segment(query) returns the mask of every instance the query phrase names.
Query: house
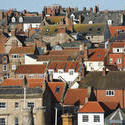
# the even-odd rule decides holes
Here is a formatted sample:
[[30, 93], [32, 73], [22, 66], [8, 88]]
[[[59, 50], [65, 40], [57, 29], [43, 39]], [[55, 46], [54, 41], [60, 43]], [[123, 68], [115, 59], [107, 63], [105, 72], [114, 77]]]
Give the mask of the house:
[[[0, 89], [0, 110], [1, 108], [0, 117], [0, 123], [1, 125], [4, 124], [8, 125], [13, 124], [30, 124], [32, 123], [36, 125], [46, 125], [51, 124], [51, 110], [50, 106], [51, 102], [49, 90], [46, 89], [45, 91], [41, 88], [26, 88], [26, 98], [24, 98], [25, 94], [24, 93], [25, 89], [23, 87], [15, 86], [11, 87], [7, 86], [1, 86]], [[49, 117], [49, 118], [46, 117], [50, 116]], [[47, 120], [44, 119], [48, 118], [47, 119]]]
[[93, 125], [91, 124], [98, 125], [104, 125], [104, 111], [100, 104], [99, 103], [99, 102], [94, 101], [90, 101], [86, 103], [78, 112], [78, 125]]
[[19, 67], [15, 72], [15, 77], [21, 79], [23, 79], [25, 75], [27, 78], [33, 79], [33, 78], [37, 79], [35, 78], [39, 79], [44, 78], [44, 75], [46, 71], [46, 65], [44, 64], [42, 65], [23, 65], [19, 66]]
[[84, 51], [83, 58], [86, 69], [86, 71], [103, 71], [103, 69], [105, 65], [105, 61], [107, 57], [108, 52], [107, 49], [103, 48], [89, 49], [88, 50], [85, 46], [84, 48]]
[[42, 18], [41, 16], [26, 16], [21, 15], [17, 16], [12, 16], [10, 19], [10, 23], [9, 21], [10, 25], [16, 24], [14, 25], [21, 25], [21, 28], [19, 29], [23, 29], [24, 32], [27, 32], [29, 28], [39, 28], [40, 24], [41, 24]]
[[81, 82], [79, 87], [81, 88], [85, 88], [89, 86], [93, 87], [92, 88], [92, 91], [90, 92], [92, 92], [90, 96], [92, 100], [96, 100], [100, 102], [107, 103], [112, 103], [117, 104], [119, 103], [122, 109], [123, 108], [125, 107], [124, 100], [125, 96], [124, 95], [125, 89], [124, 85], [125, 77], [124, 79], [125, 72], [123, 71], [105, 71], [105, 70], [102, 72], [90, 72], [87, 74], [86, 74], [84, 78]]
[[77, 61], [71, 62], [72, 61], [68, 61], [64, 62], [50, 62], [48, 66], [48, 72], [51, 77], [52, 74], [53, 79], [57, 79], [60, 80], [58, 79], [62, 80], [62, 79], [68, 83], [69, 83], [70, 86], [70, 82], [71, 83], [76, 79], [79, 77], [80, 77], [80, 72], [82, 75], [82, 66], [83, 64]]
[[115, 125], [116, 124], [120, 124], [124, 125], [125, 123], [125, 115], [124, 111], [120, 108], [116, 109], [115, 111], [105, 118], [105, 125], [114, 124]]
[[13, 76], [15, 71], [19, 66], [24, 64], [25, 62], [25, 55], [27, 54], [31, 54], [38, 55], [39, 53], [36, 47], [32, 46], [28, 46], [30, 47], [17, 47], [11, 48], [10, 52], [9, 52], [10, 66], [11, 64], [10, 73], [12, 78]]
[[113, 42], [111, 46], [111, 49], [108, 55], [108, 64], [111, 65], [116, 65], [117, 66], [119, 70], [124, 70], [125, 65], [124, 61], [125, 59], [124, 55], [125, 49], [124, 51], [125, 42]]

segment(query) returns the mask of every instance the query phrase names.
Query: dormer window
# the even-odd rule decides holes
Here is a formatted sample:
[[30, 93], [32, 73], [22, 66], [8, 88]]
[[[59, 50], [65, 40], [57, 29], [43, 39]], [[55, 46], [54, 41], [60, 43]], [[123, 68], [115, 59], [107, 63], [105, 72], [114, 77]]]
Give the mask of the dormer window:
[[111, 20], [106, 21], [108, 22], [108, 25], [112, 25], [113, 21]]
[[69, 75], [73, 75], [74, 74], [74, 70], [69, 70]]
[[115, 95], [115, 91], [113, 90], [106, 90], [106, 96], [114, 96]]
[[23, 17], [19, 17], [19, 22], [22, 23], [23, 21]]
[[93, 21], [89, 21], [89, 24], [93, 24], [94, 22]]
[[16, 59], [20, 57], [19, 56], [18, 54], [12, 54], [12, 58]]
[[60, 74], [65, 72], [62, 70], [58, 70], [59, 75]]
[[55, 89], [55, 92], [58, 93], [59, 93], [60, 89], [60, 87], [58, 85]]
[[15, 23], [16, 22], [16, 18], [14, 17], [11, 18], [12, 23]]

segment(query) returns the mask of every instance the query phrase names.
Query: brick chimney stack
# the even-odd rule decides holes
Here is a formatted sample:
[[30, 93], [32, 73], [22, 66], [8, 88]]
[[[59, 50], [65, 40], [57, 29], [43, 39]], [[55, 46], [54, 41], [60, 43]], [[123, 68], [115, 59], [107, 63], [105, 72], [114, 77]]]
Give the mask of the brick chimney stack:
[[88, 50], [87, 46], [85, 46], [84, 51], [84, 60], [88, 60]]
[[102, 75], [105, 76], [106, 76], [106, 67], [104, 66], [103, 68]]

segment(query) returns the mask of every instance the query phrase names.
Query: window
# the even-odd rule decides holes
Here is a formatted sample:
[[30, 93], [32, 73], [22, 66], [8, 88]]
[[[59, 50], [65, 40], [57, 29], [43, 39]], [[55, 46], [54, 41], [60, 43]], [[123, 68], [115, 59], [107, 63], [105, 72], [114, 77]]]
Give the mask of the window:
[[34, 102], [28, 102], [27, 105], [29, 108], [34, 108]]
[[106, 90], [106, 96], [114, 96], [115, 94], [114, 90]]
[[54, 71], [50, 70], [52, 71], [49, 71], [49, 74], [53, 74]]
[[16, 70], [16, 65], [12, 65], [12, 70]]
[[19, 125], [18, 120], [17, 116], [16, 118], [15, 116], [15, 125]]
[[7, 71], [7, 65], [3, 65], [3, 71]]
[[120, 64], [121, 63], [121, 59], [119, 57], [117, 60], [117, 64]]
[[0, 102], [0, 108], [6, 108], [6, 103], [4, 102]]
[[23, 17], [19, 17], [19, 22], [22, 23], [23, 21]]
[[0, 125], [5, 125], [5, 118], [0, 118]]
[[93, 24], [94, 22], [93, 21], [89, 21], [89, 24]]
[[82, 122], [88, 122], [88, 115], [83, 115], [82, 120]]
[[108, 20], [108, 25], [112, 25], [113, 21], [112, 20]]
[[30, 74], [29, 77], [29, 78], [33, 78], [34, 76], [34, 74]]
[[100, 116], [98, 115], [94, 115], [94, 122], [100, 122]]
[[7, 58], [5, 57], [3, 57], [3, 62], [6, 63], [7, 63]]
[[19, 55], [17, 54], [12, 54], [12, 58], [17, 59], [15, 58], [19, 58]]
[[58, 85], [55, 90], [56, 93], [59, 93], [60, 89], [60, 87]]
[[63, 70], [58, 70], [58, 73], [61, 73], [59, 74], [63, 73]]
[[19, 74], [19, 78], [24, 78], [23, 74]]
[[7, 73], [5, 74], [4, 75], [4, 79], [5, 79], [9, 78], [9, 74]]
[[14, 17], [11, 18], [12, 23], [15, 23], [16, 22], [16, 18]]
[[70, 72], [69, 70], [69, 75], [73, 75], [74, 71], [72, 69]]
[[19, 107], [19, 103], [17, 102], [15, 102], [15, 108], [18, 108]]
[[121, 50], [118, 49], [115, 51], [119, 52]]
[[114, 62], [113, 61], [112, 57], [111, 59], [110, 57], [110, 63]]
[[44, 75], [42, 74], [38, 74], [38, 78], [44, 78]]

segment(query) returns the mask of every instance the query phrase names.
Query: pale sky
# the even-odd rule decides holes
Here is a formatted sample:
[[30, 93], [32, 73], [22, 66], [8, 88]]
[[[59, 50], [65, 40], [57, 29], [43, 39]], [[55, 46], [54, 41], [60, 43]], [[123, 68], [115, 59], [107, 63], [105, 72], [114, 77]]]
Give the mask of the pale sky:
[[99, 5], [100, 9], [102, 10], [106, 9], [113, 10], [119, 10], [124, 9], [125, 11], [125, 0], [0, 0], [0, 9], [8, 9], [15, 8], [20, 11], [21, 10], [25, 9], [31, 11], [36, 11], [41, 12], [43, 7], [43, 6], [48, 5], [55, 4], [59, 4], [63, 6], [64, 7], [76, 7], [80, 9], [84, 8], [82, 7], [87, 7], [88, 10], [90, 7], [94, 7], [95, 5]]

